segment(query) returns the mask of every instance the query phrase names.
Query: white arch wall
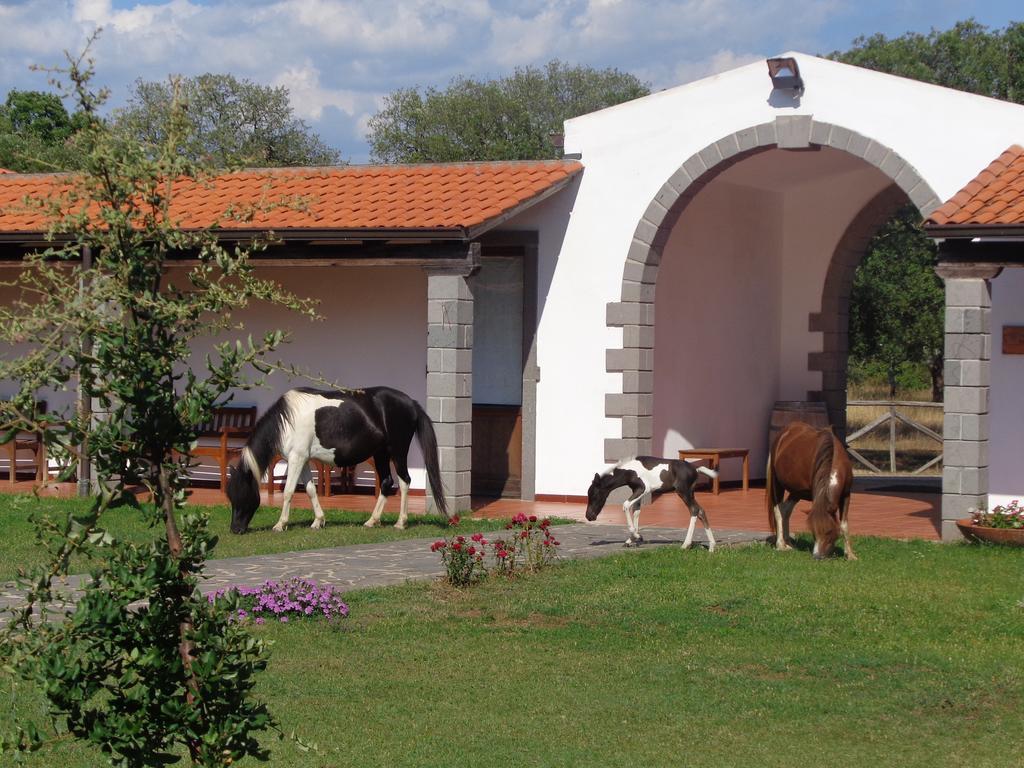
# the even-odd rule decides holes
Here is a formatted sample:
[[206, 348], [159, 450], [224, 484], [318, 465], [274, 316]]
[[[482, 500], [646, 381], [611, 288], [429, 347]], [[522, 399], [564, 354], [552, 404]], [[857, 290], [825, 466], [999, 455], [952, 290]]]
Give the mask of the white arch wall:
[[[659, 271], [655, 306], [654, 393], [654, 454], [673, 457], [680, 448], [716, 446], [750, 446], [755, 478], [764, 459], [759, 443], [783, 375], [779, 364], [780, 332], [783, 309], [780, 290], [784, 227], [784, 198], [778, 194], [716, 181], [707, 187], [682, 214], [666, 246]], [[731, 479], [734, 469], [731, 462], [722, 465], [723, 478]]]
[[851, 67], [795, 53], [808, 89], [799, 103], [773, 97], [765, 65], [759, 63], [566, 122], [566, 153], [579, 154], [585, 167], [550, 284], [538, 334], [541, 369], [538, 403], [537, 493], [580, 494], [597, 467], [605, 466], [604, 440], [621, 436], [621, 419], [605, 417], [605, 392], [621, 392], [622, 374], [605, 372], [606, 351], [622, 347], [622, 329], [605, 327], [607, 304], [621, 301], [623, 265], [639, 221], [668, 178], [689, 158], [722, 138], [784, 117], [803, 116], [834, 126], [840, 143], [846, 130], [886, 147], [907, 162], [941, 200], [949, 197], [1010, 144], [1024, 136], [1024, 108]]

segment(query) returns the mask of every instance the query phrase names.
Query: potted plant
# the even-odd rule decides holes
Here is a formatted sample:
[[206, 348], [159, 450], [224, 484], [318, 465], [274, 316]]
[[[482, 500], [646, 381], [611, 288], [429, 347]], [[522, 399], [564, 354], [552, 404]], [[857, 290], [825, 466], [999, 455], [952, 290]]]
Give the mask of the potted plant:
[[1024, 546], [1024, 507], [1016, 498], [1008, 504], [995, 506], [990, 512], [983, 509], [973, 511], [972, 516], [957, 521], [957, 526], [968, 540], [1005, 544], [1016, 546]]

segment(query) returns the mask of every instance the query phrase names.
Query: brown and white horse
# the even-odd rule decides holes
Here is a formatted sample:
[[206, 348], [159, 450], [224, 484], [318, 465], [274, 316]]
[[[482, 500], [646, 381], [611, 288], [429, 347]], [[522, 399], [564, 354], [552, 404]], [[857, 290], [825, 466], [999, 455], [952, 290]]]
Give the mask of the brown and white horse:
[[792, 422], [780, 432], [770, 450], [766, 483], [766, 507], [777, 550], [790, 549], [789, 518], [797, 502], [803, 500], [812, 502], [808, 522], [814, 537], [813, 555], [816, 560], [831, 556], [840, 531], [843, 535], [846, 559], [855, 559], [848, 531], [848, 516], [853, 476], [851, 462], [843, 445], [829, 428], [817, 429], [803, 422]]

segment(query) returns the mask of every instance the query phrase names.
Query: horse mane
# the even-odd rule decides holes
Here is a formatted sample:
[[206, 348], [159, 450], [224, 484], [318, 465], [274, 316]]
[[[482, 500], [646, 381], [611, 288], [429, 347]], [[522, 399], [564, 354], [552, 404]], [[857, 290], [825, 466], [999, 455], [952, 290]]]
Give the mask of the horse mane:
[[832, 471], [835, 452], [834, 448], [835, 438], [830, 428], [819, 430], [813, 465], [812, 480], [812, 504], [808, 522], [816, 538], [833, 536], [838, 529], [838, 524], [832, 512], [837, 506], [838, 495], [832, 485]]
[[[280, 397], [257, 421], [245, 448], [250, 453], [258, 471], [254, 472], [257, 482], [272, 460], [274, 455], [279, 449], [281, 437], [285, 424], [291, 420], [291, 408], [288, 400], [290, 392]], [[247, 463], [244, 458], [239, 467]]]

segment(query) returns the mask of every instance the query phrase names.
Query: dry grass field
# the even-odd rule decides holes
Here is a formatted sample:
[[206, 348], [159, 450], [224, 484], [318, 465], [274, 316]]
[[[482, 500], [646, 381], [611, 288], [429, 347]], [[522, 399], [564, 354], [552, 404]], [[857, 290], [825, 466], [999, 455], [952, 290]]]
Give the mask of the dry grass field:
[[[903, 423], [898, 423], [896, 434], [896, 473], [910, 473], [937, 455], [941, 448], [939, 443], [917, 430]], [[887, 421], [856, 441], [851, 446], [886, 473], [890, 473], [890, 427]], [[943, 427], [943, 412], [941, 406], [900, 406], [896, 409], [904, 416], [923, 425], [941, 435]], [[889, 411], [889, 407], [877, 405], [869, 406], [850, 405], [847, 409], [847, 435], [852, 434]], [[885, 386], [851, 385], [848, 390], [848, 401], [865, 400], [888, 400], [888, 390]], [[915, 390], [911, 391], [898, 391], [896, 400], [904, 401], [931, 402], [931, 390]], [[942, 470], [941, 461], [921, 474], [928, 475], [940, 475]], [[855, 462], [855, 468], [858, 474], [871, 474], [870, 470]]]

